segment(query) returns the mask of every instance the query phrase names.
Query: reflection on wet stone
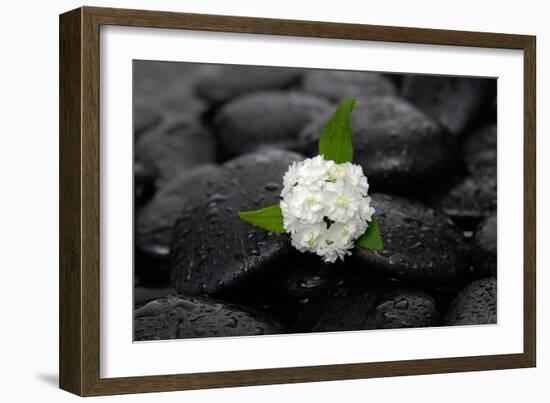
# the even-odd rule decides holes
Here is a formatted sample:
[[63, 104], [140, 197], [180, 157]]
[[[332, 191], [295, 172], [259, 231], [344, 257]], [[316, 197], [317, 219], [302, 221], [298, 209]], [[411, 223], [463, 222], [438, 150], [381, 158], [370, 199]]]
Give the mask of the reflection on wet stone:
[[188, 171], [184, 171], [169, 182], [158, 191], [150, 202], [141, 209], [136, 221], [136, 232], [135, 237], [136, 247], [147, 254], [160, 259], [167, 258], [170, 252], [170, 246], [174, 224], [183, 212], [197, 207], [206, 188], [208, 181], [215, 179], [221, 169], [213, 164], [199, 166]]
[[297, 145], [297, 136], [301, 129], [313, 119], [329, 109], [329, 102], [322, 98], [303, 93], [274, 91], [265, 91], [242, 96], [235, 99], [222, 106], [216, 115], [213, 122], [217, 138], [225, 153], [233, 156], [263, 148], [272, 147], [286, 149], [295, 149]]
[[136, 158], [146, 161], [150, 161], [156, 167], [159, 176], [158, 180], [165, 183], [185, 171], [198, 165], [215, 161], [216, 154], [214, 141], [210, 131], [197, 122], [189, 119], [184, 119], [168, 123], [140, 138], [136, 145]]
[[[384, 192], [407, 195], [424, 193], [426, 188], [442, 182], [456, 169], [456, 145], [453, 139], [446, 135], [444, 128], [412, 105], [396, 97], [375, 97], [366, 99], [359, 99], [351, 119], [354, 147], [354, 161], [362, 166], [367, 175], [371, 188], [379, 192]], [[324, 115], [305, 127], [300, 136], [302, 147], [309, 156], [317, 154], [317, 143], [322, 130], [329, 117]]]
[[280, 183], [281, 175], [291, 162], [302, 158], [299, 154], [283, 151], [273, 150], [269, 152], [243, 156], [227, 163], [225, 169], [215, 179], [208, 181], [203, 200], [199, 207], [181, 216], [176, 225], [172, 245], [171, 268], [173, 285], [180, 292], [190, 294], [206, 293], [215, 294], [238, 288], [244, 288], [255, 279], [266, 276], [285, 260], [290, 250], [290, 243], [287, 236], [268, 232], [250, 225], [239, 219], [237, 212], [255, 209], [275, 203], [278, 199], [280, 188], [274, 188], [270, 191], [265, 190], [266, 183]]
[[474, 281], [463, 290], [461, 292], [453, 302], [445, 315], [444, 324], [449, 325], [467, 325], [494, 324], [497, 320], [497, 283], [495, 277], [483, 279]]
[[421, 291], [384, 281], [371, 277], [357, 274], [343, 279], [332, 289], [318, 298], [307, 301], [296, 328], [301, 331], [322, 332], [331, 331], [354, 330], [385, 329], [434, 326], [438, 323], [439, 315], [435, 302], [432, 297]]
[[497, 275], [497, 218], [495, 214], [482, 222], [478, 228], [473, 240], [473, 246], [472, 250], [473, 260], [473, 267], [477, 277], [488, 277]]
[[304, 91], [323, 96], [335, 102], [352, 97], [361, 98], [396, 95], [397, 91], [395, 86], [390, 79], [379, 73], [367, 72], [334, 71], [328, 70], [312, 70], [303, 75], [301, 87]]
[[135, 340], [139, 341], [194, 338], [201, 337], [219, 337], [272, 334], [282, 333], [283, 328], [274, 320], [266, 315], [251, 309], [204, 298], [175, 295], [149, 302], [137, 309], [134, 314]]
[[276, 89], [283, 89], [288, 87], [300, 79], [300, 70], [269, 67], [251, 66], [217, 65], [219, 66], [208, 66], [204, 75], [195, 85], [196, 92], [202, 97], [214, 104], [222, 103], [238, 96], [251, 92]]
[[451, 133], [458, 135], [462, 133], [474, 123], [480, 116], [489, 100], [491, 88], [489, 80], [460, 77], [432, 76], [425, 75], [411, 75], [406, 77], [402, 85], [402, 95], [421, 109], [444, 125]]
[[422, 287], [432, 288], [439, 285], [452, 283], [458, 280], [467, 273], [467, 246], [461, 231], [449, 218], [437, 211], [425, 206], [420, 203], [397, 197], [379, 194], [374, 194], [372, 198], [381, 232], [384, 236], [384, 249], [380, 252], [361, 249], [356, 249], [354, 255], [357, 261], [367, 270], [384, 278], [416, 284]]

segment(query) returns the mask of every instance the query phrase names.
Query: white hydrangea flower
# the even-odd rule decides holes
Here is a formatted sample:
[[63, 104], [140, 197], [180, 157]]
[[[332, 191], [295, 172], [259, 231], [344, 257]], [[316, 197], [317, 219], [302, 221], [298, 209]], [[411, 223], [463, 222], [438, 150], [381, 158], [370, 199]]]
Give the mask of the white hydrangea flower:
[[312, 252], [322, 257], [325, 262], [334, 262], [350, 254], [355, 240], [364, 234], [375, 211], [370, 204], [367, 179], [360, 166], [349, 163], [338, 164], [333, 161], [325, 160], [321, 155], [299, 162], [295, 162], [290, 166], [283, 179], [283, 187], [280, 205], [283, 214], [285, 230], [290, 233], [293, 246], [303, 252]]

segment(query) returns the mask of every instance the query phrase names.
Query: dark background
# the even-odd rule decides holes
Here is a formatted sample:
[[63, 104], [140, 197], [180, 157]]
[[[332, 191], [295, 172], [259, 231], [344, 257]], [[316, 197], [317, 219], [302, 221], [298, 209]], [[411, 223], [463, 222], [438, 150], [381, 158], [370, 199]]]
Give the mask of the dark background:
[[[487, 79], [263, 67], [134, 61], [135, 209], [135, 340], [412, 327], [496, 323], [496, 79]], [[266, 233], [239, 220], [235, 212], [277, 203], [283, 176], [290, 162], [315, 155], [318, 134], [342, 98], [357, 97], [357, 105], [351, 119], [354, 132], [354, 162], [362, 165], [368, 180], [386, 248], [380, 253], [358, 250], [343, 263], [325, 265], [316, 255], [299, 253], [291, 248], [287, 236]]]

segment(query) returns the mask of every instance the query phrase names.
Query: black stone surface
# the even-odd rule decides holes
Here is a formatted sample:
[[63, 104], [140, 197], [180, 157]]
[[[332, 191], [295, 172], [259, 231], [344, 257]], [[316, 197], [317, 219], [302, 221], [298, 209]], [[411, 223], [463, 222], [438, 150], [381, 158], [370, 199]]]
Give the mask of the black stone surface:
[[[374, 191], [397, 194], [414, 195], [425, 193], [426, 189], [438, 183], [445, 181], [456, 168], [456, 145], [453, 139], [445, 133], [444, 128], [408, 102], [395, 97], [379, 97], [377, 98], [359, 99], [351, 118], [351, 124], [353, 132], [354, 162], [361, 165]], [[319, 136], [334, 110], [320, 117], [304, 128], [300, 136], [302, 150], [309, 156], [316, 155]]]
[[463, 290], [461, 292], [453, 302], [445, 315], [444, 324], [449, 326], [462, 325], [469, 325], [492, 324], [497, 323], [497, 282], [495, 277], [483, 279], [474, 281]]
[[135, 236], [136, 247], [146, 254], [158, 259], [167, 259], [169, 255], [173, 229], [177, 220], [185, 210], [191, 210], [196, 208], [206, 190], [209, 181], [214, 181], [222, 168], [208, 163], [183, 172], [168, 182], [158, 191], [150, 202], [141, 209], [136, 221]]
[[138, 139], [143, 134], [155, 127], [162, 121], [161, 113], [159, 112], [153, 107], [149, 105], [144, 105], [138, 104], [134, 106], [134, 122], [133, 120], [134, 127], [134, 134]]
[[343, 278], [335, 287], [325, 294], [306, 303], [296, 326], [301, 331], [321, 332], [334, 331], [384, 329], [437, 326], [439, 319], [439, 315], [434, 299], [424, 292], [392, 283], [379, 280], [373, 277], [360, 275]]
[[396, 87], [390, 79], [382, 74], [371, 72], [345, 71], [321, 70], [312, 70], [304, 73], [301, 84], [303, 91], [326, 97], [335, 102], [339, 102], [344, 99], [352, 97], [361, 98], [383, 96], [392, 96], [397, 94]]
[[474, 272], [477, 278], [496, 276], [497, 274], [497, 219], [496, 215], [493, 215], [484, 220], [480, 225], [473, 239], [473, 243], [472, 252]]
[[216, 114], [213, 122], [217, 138], [223, 151], [229, 156], [234, 156], [264, 148], [296, 149], [299, 131], [314, 118], [330, 108], [330, 103], [323, 98], [308, 94], [295, 92], [271, 91], [265, 91], [242, 96], [222, 106]]
[[251, 309], [204, 298], [198, 297], [186, 297], [181, 294], [151, 301], [136, 310], [134, 314], [135, 341], [178, 339], [205, 337], [222, 337], [271, 334], [281, 333], [283, 329], [275, 320], [259, 312], [255, 312]]
[[492, 91], [496, 85], [496, 80], [490, 79], [475, 79], [467, 77], [434, 76], [422, 75], [410, 75], [404, 78], [402, 86], [402, 95], [421, 109], [444, 125], [452, 134], [459, 135], [474, 124], [483, 113]]
[[181, 119], [164, 124], [159, 128], [140, 138], [136, 145], [135, 151], [136, 159], [153, 163], [158, 172], [158, 180], [164, 184], [183, 172], [202, 164], [215, 162], [216, 156], [215, 144], [212, 134], [204, 127], [196, 121], [191, 119]]
[[459, 281], [468, 271], [467, 246], [461, 230], [445, 215], [422, 204], [405, 199], [375, 193], [372, 197], [372, 203], [376, 210], [375, 214], [378, 221], [385, 248], [381, 251], [373, 251], [356, 247], [353, 255], [359, 264], [372, 273], [384, 278], [415, 284], [421, 287], [429, 289], [441, 285], [450, 284]]
[[134, 164], [134, 196], [136, 205], [141, 206], [151, 198], [155, 192], [156, 188], [155, 184], [158, 174], [154, 165], [148, 161], [142, 161], [136, 160]]
[[463, 145], [463, 153], [467, 168], [470, 173], [475, 174], [486, 168], [495, 168], [497, 165], [497, 128], [495, 124], [490, 124], [473, 131], [466, 139]]
[[180, 293], [193, 294], [203, 293], [218, 294], [237, 288], [242, 290], [252, 283], [266, 277], [278, 266], [283, 264], [290, 251], [290, 244], [288, 236], [268, 232], [245, 222], [238, 217], [237, 212], [262, 208], [278, 202], [279, 198], [282, 172], [286, 170], [290, 162], [304, 158], [298, 154], [276, 150], [243, 156], [226, 164], [226, 170], [213, 181], [209, 182], [203, 200], [199, 207], [186, 213], [178, 220], [174, 232], [171, 261], [172, 284]]
[[266, 90], [287, 88], [298, 81], [301, 73], [299, 69], [288, 69], [272, 67], [248, 66], [226, 65], [210, 65], [202, 78], [196, 82], [195, 87], [197, 93], [203, 98], [214, 104], [218, 104], [226, 102], [238, 96], [251, 92]]
[[466, 176], [450, 189], [434, 206], [440, 209], [455, 220], [464, 230], [474, 230], [478, 224], [482, 219], [491, 215], [496, 211], [497, 203], [497, 176], [496, 167], [487, 167], [478, 170], [475, 174]]

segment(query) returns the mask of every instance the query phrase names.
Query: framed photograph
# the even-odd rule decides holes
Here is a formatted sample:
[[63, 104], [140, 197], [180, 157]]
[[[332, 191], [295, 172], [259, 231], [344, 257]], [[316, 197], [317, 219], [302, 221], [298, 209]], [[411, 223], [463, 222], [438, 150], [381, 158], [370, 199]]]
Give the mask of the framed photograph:
[[60, 388], [84, 396], [532, 367], [536, 363], [535, 286], [535, 36], [84, 7], [60, 15]]

